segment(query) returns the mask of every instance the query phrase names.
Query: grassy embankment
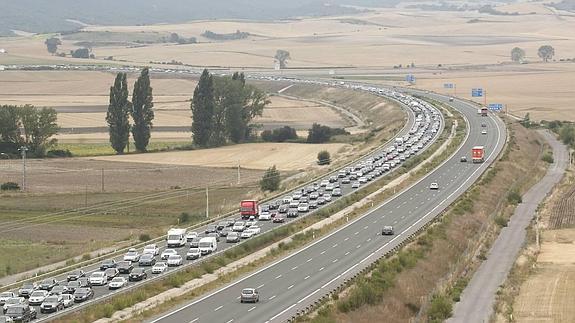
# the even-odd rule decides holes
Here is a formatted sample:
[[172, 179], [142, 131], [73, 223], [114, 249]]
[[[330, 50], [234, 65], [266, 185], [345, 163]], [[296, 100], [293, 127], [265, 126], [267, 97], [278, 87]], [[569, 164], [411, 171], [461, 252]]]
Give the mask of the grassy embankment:
[[[154, 296], [165, 290], [180, 286], [186, 282], [213, 271], [282, 239], [294, 234], [360, 200], [374, 192], [394, 178], [408, 171], [430, 156], [447, 138], [452, 122], [452, 118], [446, 118], [446, 127], [439, 140], [423, 154], [411, 160], [392, 176], [387, 176], [375, 182], [371, 185], [349, 196], [345, 197], [328, 207], [299, 221], [246, 242], [237, 248], [227, 251], [222, 255], [204, 262], [201, 266], [189, 268], [162, 281], [149, 284], [135, 291], [114, 297], [107, 301], [90, 307], [78, 313], [72, 314], [61, 319], [62, 322], [72, 320], [80, 322], [88, 322], [103, 317], [110, 317], [114, 312], [125, 308]], [[166, 310], [180, 302], [194, 298], [280, 257], [304, 245], [312, 240], [314, 236], [318, 238], [344, 224], [347, 221], [343, 218], [313, 232], [299, 233], [294, 236], [290, 243], [282, 243], [272, 250], [267, 256], [238, 269], [229, 274], [219, 276], [217, 281], [209, 283], [168, 301], [127, 321], [138, 322], [146, 318]], [[435, 158], [397, 187], [399, 191], [426, 174], [426, 170], [437, 166], [454, 151], [458, 148], [465, 135], [464, 121], [457, 116], [458, 122], [457, 134], [453, 141], [449, 144], [445, 153]], [[384, 191], [372, 199], [375, 204], [379, 204], [394, 194], [390, 191]], [[370, 208], [368, 204], [353, 210], [347, 217], [354, 218], [365, 213]]]
[[[433, 224], [410, 244], [398, 253], [373, 265], [368, 274], [361, 276], [349, 287], [311, 315], [301, 319], [302, 321], [321, 322], [344, 321], [377, 321], [381, 316], [392, 322], [405, 321], [415, 318], [436, 322], [443, 321], [451, 315], [453, 302], [457, 301], [469, 278], [483, 259], [490, 244], [496, 237], [501, 227], [505, 226], [518, 201], [516, 197], [527, 190], [545, 171], [544, 163], [541, 159], [543, 147], [537, 134], [514, 122], [510, 127], [510, 140], [500, 160], [482, 176], [481, 180], [462, 196]], [[534, 176], [525, 177], [526, 172]]]

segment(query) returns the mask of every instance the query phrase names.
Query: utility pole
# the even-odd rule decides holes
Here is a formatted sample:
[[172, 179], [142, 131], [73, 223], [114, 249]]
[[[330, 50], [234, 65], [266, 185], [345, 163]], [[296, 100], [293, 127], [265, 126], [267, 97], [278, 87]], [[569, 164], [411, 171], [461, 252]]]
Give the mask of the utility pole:
[[206, 188], [206, 218], [209, 218], [209, 190], [207, 185]]
[[101, 190], [103, 193], [105, 189], [104, 186], [105, 188], [104, 183], [104, 168], [102, 168], [101, 171]]
[[239, 187], [241, 180], [240, 165], [240, 163], [238, 160], [237, 173], [237, 184]]
[[17, 150], [21, 151], [23, 164], [22, 183], [22, 191], [26, 191], [26, 153], [28, 150], [28, 148], [24, 146], [22, 146]]

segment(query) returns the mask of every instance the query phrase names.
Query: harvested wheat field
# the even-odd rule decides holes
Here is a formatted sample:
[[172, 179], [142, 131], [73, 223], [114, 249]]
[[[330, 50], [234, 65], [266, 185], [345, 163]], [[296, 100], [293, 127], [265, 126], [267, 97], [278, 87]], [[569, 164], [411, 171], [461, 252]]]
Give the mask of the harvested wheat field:
[[248, 143], [216, 148], [191, 151], [166, 152], [150, 154], [107, 156], [90, 158], [93, 160], [104, 161], [174, 165], [217, 167], [236, 167], [240, 164], [243, 168], [264, 170], [274, 165], [281, 170], [298, 170], [316, 167], [317, 155], [321, 150], [327, 150], [334, 157], [350, 149], [351, 145], [335, 143], [329, 144], [270, 143]]

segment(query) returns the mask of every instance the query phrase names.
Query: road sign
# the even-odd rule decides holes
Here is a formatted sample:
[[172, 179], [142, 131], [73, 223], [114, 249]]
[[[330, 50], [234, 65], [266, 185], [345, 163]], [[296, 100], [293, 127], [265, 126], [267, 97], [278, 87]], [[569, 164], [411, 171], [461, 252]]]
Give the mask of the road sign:
[[454, 83], [444, 83], [444, 88], [449, 89], [453, 89], [455, 87]]
[[406, 75], [406, 81], [411, 83], [415, 83], [416, 78], [415, 77], [414, 75], [410, 74], [408, 75]]
[[497, 103], [493, 103], [488, 105], [489, 110], [494, 111], [501, 111], [503, 108], [503, 104]]
[[482, 88], [473, 88], [472, 91], [472, 97], [483, 97], [484, 93]]

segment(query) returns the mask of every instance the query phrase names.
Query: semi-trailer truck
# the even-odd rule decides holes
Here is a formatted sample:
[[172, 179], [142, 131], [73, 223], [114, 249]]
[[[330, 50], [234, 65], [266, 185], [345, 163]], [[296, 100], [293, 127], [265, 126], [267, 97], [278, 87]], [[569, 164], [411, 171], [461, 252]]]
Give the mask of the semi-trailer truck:
[[472, 162], [475, 163], [482, 163], [484, 162], [484, 158], [485, 152], [484, 146], [476, 146], [472, 148]]
[[248, 219], [252, 216], [257, 217], [259, 213], [258, 201], [256, 200], [242, 200], [240, 204], [240, 214], [242, 219]]

